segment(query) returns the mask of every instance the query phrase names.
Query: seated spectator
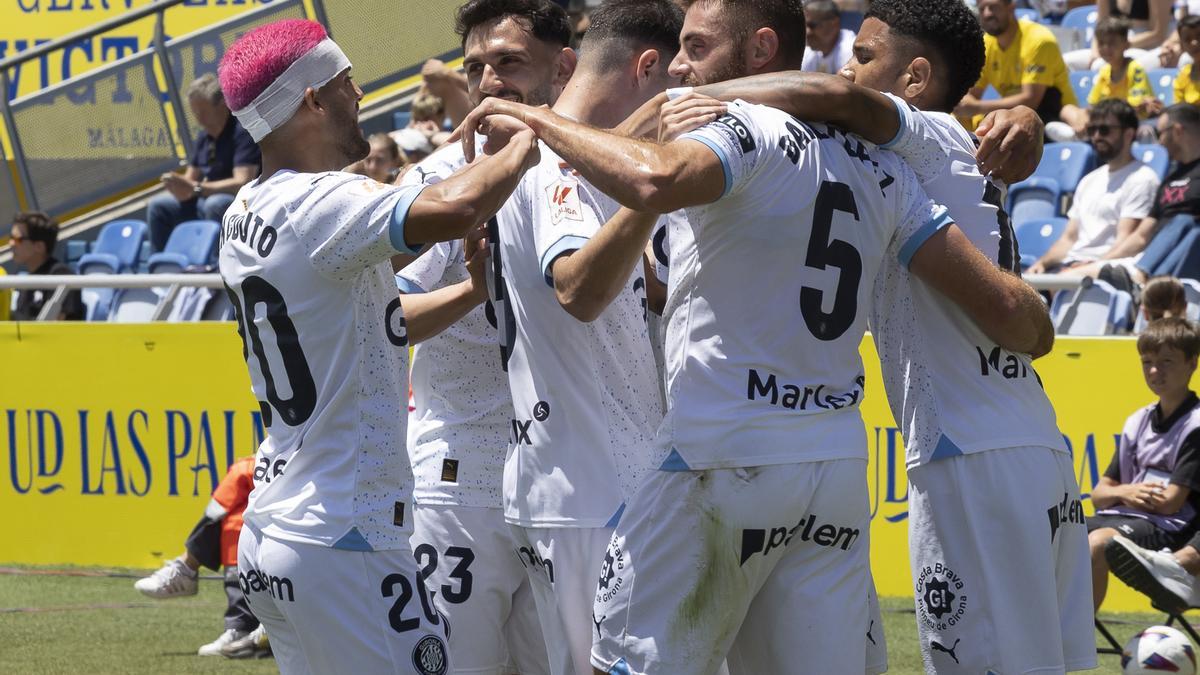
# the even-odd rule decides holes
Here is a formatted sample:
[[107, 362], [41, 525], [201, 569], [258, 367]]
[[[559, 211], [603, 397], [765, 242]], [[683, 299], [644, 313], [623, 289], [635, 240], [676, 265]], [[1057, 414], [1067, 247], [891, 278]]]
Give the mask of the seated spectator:
[[1141, 311], [1148, 324], [1154, 321], [1164, 318], [1186, 318], [1188, 306], [1185, 289], [1182, 283], [1176, 278], [1163, 276], [1150, 279], [1142, 289], [1141, 298]]
[[[47, 215], [40, 212], [17, 213], [10, 234], [11, 249], [14, 262], [32, 275], [73, 275], [71, 268], [53, 257], [58, 235], [58, 224]], [[45, 304], [55, 294], [55, 288], [19, 290], [11, 318], [20, 321], [32, 321], [38, 318]], [[80, 320], [84, 318], [85, 310], [80, 290], [72, 290], [67, 293], [60, 311], [54, 320]]]
[[375, 133], [368, 138], [370, 149], [368, 156], [347, 168], [348, 172], [364, 175], [382, 183], [389, 184], [395, 180], [401, 167], [409, 162], [391, 136], [385, 133]]
[[1200, 56], [1200, 15], [1191, 15], [1186, 17], [1180, 22], [1178, 30], [1180, 49], [1191, 57], [1192, 62], [1180, 66], [1179, 71], [1174, 83], [1174, 93], [1175, 103], [1185, 103], [1194, 104], [1200, 101], [1200, 70], [1194, 67], [1195, 62]]
[[842, 28], [839, 7], [831, 0], [812, 0], [804, 4], [804, 9], [806, 28], [806, 46], [802, 63], [802, 70], [835, 74], [850, 60], [856, 35], [853, 31]]
[[1102, 165], [1081, 180], [1075, 192], [1066, 229], [1060, 238], [1028, 271], [1033, 274], [1065, 272], [1081, 275], [1090, 271], [1089, 263], [1128, 258], [1141, 252], [1146, 240], [1146, 235], [1136, 236], [1151, 211], [1159, 181], [1155, 171], [1133, 157], [1131, 150], [1137, 131], [1138, 121], [1133, 108], [1123, 100], [1109, 99], [1100, 102], [1091, 109], [1087, 133]]
[[269, 646], [260, 646], [258, 636], [260, 625], [244, 596], [238, 573], [237, 560], [238, 544], [249, 494], [253, 489], [254, 456], [248, 456], [235, 462], [214, 491], [203, 515], [185, 541], [185, 552], [152, 574], [135, 582], [134, 588], [150, 597], [161, 599], [190, 596], [198, 593], [198, 571], [201, 566], [217, 571], [224, 565], [224, 582], [227, 604], [224, 620], [226, 629], [214, 642], [201, 646], [197, 653], [202, 656], [226, 655], [235, 658], [261, 655], [264, 648], [269, 651]]
[[[1097, 24], [1111, 18], [1125, 19], [1133, 29], [1128, 56], [1140, 62], [1146, 70], [1158, 67], [1160, 49], [1172, 35], [1173, 0], [1099, 0], [1096, 4], [1097, 14]], [[1091, 48], [1067, 52], [1065, 59], [1072, 70], [1095, 70], [1098, 66], [1099, 53], [1095, 41]]]
[[443, 116], [448, 117], [452, 126], [456, 128], [473, 108], [468, 96], [467, 79], [465, 74], [457, 70], [449, 68], [445, 63], [437, 59], [431, 59], [424, 64], [421, 72], [423, 80], [423, 89], [433, 96], [441, 99], [444, 107]]
[[409, 128], [417, 129], [426, 135], [434, 149], [440, 147], [451, 134], [443, 129], [446, 119], [446, 109], [444, 101], [439, 97], [423, 91], [416, 96], [411, 106], [411, 116], [409, 124]]
[[261, 155], [257, 145], [232, 115], [224, 100], [217, 78], [211, 74], [205, 74], [194, 81], [187, 90], [188, 102], [202, 129], [197, 135], [189, 165], [183, 174], [166, 173], [160, 178], [168, 194], [153, 196], [146, 209], [153, 251], [163, 250], [174, 227], [187, 220], [202, 219], [220, 221], [240, 188], [258, 175], [261, 167]]
[[[1037, 111], [1043, 122], [1058, 121], [1064, 105], [1076, 106], [1077, 102], [1055, 36], [1045, 26], [1029, 21], [1016, 19], [1014, 0], [979, 0], [980, 25], [985, 32], [985, 64], [979, 81], [960, 103], [955, 112], [972, 130], [987, 112], [1025, 105]], [[984, 101], [980, 98], [990, 84], [1002, 98]]]
[[1137, 346], [1147, 387], [1159, 398], [1156, 403], [1136, 411], [1126, 421], [1115, 456], [1090, 495], [1097, 514], [1087, 519], [1093, 571], [1093, 596], [1095, 609], [1099, 608], [1105, 596], [1109, 569], [1104, 548], [1118, 534], [1147, 549], [1180, 548], [1196, 532], [1196, 508], [1200, 485], [1200, 399], [1188, 387], [1200, 353], [1200, 333], [1194, 325], [1182, 318], [1165, 318], [1153, 323], [1138, 337]]

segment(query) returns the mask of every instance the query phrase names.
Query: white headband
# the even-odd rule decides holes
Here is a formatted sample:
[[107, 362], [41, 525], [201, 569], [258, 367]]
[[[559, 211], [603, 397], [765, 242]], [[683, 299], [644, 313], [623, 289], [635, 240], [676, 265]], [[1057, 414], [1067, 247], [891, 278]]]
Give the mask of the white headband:
[[335, 42], [329, 38], [325, 38], [291, 65], [273, 82], [248, 105], [232, 112], [256, 143], [264, 137], [290, 120], [302, 103], [307, 88], [320, 88], [345, 70], [351, 67], [350, 61]]

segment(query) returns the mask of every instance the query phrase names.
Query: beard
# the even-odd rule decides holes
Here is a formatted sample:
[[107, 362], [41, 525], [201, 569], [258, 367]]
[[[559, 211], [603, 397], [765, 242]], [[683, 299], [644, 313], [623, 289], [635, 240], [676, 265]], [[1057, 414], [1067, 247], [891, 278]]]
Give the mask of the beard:
[[331, 108], [331, 119], [337, 132], [336, 145], [339, 152], [347, 158], [346, 165], [365, 159], [370, 152], [370, 145], [358, 124], [356, 105], [355, 114], [342, 113], [339, 108]]
[[735, 50], [730, 61], [722, 64], [709, 74], [702, 75], [693, 71], [683, 78], [683, 85], [693, 87], [722, 82], [747, 76], [749, 72], [744, 63], [737, 60], [740, 50]]

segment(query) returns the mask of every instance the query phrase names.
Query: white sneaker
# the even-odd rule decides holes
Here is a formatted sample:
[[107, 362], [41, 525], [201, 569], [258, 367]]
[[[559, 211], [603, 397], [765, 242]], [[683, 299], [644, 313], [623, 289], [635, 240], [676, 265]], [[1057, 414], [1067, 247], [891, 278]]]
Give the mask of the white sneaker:
[[214, 641], [202, 646], [198, 650], [198, 655], [203, 656], [221, 656], [223, 648], [234, 642], [245, 638], [248, 634], [247, 632], [234, 629], [227, 629]]
[[1148, 596], [1159, 609], [1172, 613], [1181, 613], [1194, 604], [1197, 596], [1196, 579], [1182, 567], [1169, 551], [1152, 551], [1138, 546], [1125, 537], [1117, 535], [1105, 546], [1105, 555], [1113, 574], [1133, 588]]
[[264, 658], [271, 655], [271, 648], [264, 625], [260, 625], [242, 639], [231, 642], [221, 649], [222, 656], [233, 659], [256, 658]]
[[150, 597], [163, 599], [196, 595], [198, 591], [198, 573], [187, 566], [182, 559], [177, 558], [168, 562], [161, 568], [149, 576], [136, 581], [134, 585], [135, 589]]

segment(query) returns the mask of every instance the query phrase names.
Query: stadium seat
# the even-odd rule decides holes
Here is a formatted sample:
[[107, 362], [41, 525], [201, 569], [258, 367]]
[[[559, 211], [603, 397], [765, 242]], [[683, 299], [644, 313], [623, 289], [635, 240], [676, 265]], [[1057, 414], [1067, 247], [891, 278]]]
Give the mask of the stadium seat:
[[1064, 15], [1061, 25], [1065, 28], [1075, 29], [1083, 33], [1086, 46], [1090, 47], [1093, 41], [1095, 25], [1097, 21], [1098, 13], [1095, 6], [1085, 6], [1076, 8], [1069, 11]]
[[79, 267], [81, 274], [96, 273], [109, 273], [113, 274], [130, 272], [135, 269], [141, 249], [142, 243], [146, 238], [147, 226], [143, 221], [133, 220], [118, 220], [108, 223], [103, 227], [93, 250], [80, 258]]
[[412, 116], [410, 111], [397, 111], [393, 113], [392, 123], [393, 125], [393, 130], [406, 128], [409, 124]]
[[1071, 84], [1076, 96], [1077, 100], [1082, 107], [1088, 107], [1088, 97], [1093, 87], [1095, 77], [1096, 73], [1089, 71], [1071, 71], [1070, 76]]
[[1052, 217], [1043, 219], [1033, 220], [1018, 223], [1015, 227], [1015, 233], [1021, 253], [1021, 261], [1023, 269], [1029, 267], [1048, 251], [1051, 246], [1061, 237], [1066, 228], [1067, 222], [1065, 218]]
[[1174, 104], [1174, 82], [1179, 70], [1175, 68], [1160, 68], [1149, 71], [1148, 75], [1153, 90], [1156, 96], [1167, 106]]
[[181, 272], [189, 266], [209, 264], [214, 253], [220, 228], [219, 222], [205, 220], [194, 220], [181, 223], [173, 230], [163, 251], [150, 256], [148, 262], [148, 272], [153, 273], [174, 273]]
[[1053, 179], [1031, 179], [1013, 187], [1010, 193], [1010, 218], [1012, 222], [1019, 224], [1044, 221], [1057, 218], [1061, 199], [1061, 191]]
[[73, 270], [78, 271], [78, 263], [81, 257], [87, 253], [88, 246], [88, 242], [72, 239], [64, 242], [64, 262], [70, 266]]
[[1170, 162], [1166, 149], [1162, 146], [1158, 144], [1147, 144], [1135, 143], [1132, 147], [1132, 153], [1134, 158], [1144, 163], [1151, 168], [1158, 174], [1160, 181], [1166, 176]]
[[[1040, 217], [1066, 215], [1068, 198], [1075, 190], [1081, 179], [1095, 167], [1095, 153], [1089, 144], [1081, 142], [1051, 143], [1045, 146], [1042, 158], [1033, 176], [1025, 181], [1014, 184], [1010, 189], [1007, 209], [1014, 222]], [[1025, 210], [1016, 208], [1020, 200], [1041, 201], [1053, 200], [1055, 208], [1053, 213], [1046, 214], [1042, 205]]]
[[1200, 281], [1193, 279], [1184, 278], [1180, 280], [1184, 287], [1185, 293], [1187, 300], [1187, 318], [1194, 322], [1200, 321]]
[[1126, 332], [1132, 328], [1132, 319], [1133, 300], [1129, 293], [1115, 289], [1106, 282], [1085, 278], [1079, 289], [1057, 293], [1051, 307], [1051, 316], [1058, 334], [1084, 336], [1110, 335], [1119, 332]]
[[841, 28], [858, 33], [864, 20], [864, 16], [862, 12], [854, 11], [840, 11]]
[[1038, 10], [1031, 8], [1016, 8], [1015, 13], [1017, 18], [1031, 21], [1036, 23], [1041, 21], [1041, 16]]
[[986, 101], [991, 100], [996, 100], [1001, 98], [1000, 94], [995, 88], [990, 85], [988, 85], [985, 89], [980, 99]]

